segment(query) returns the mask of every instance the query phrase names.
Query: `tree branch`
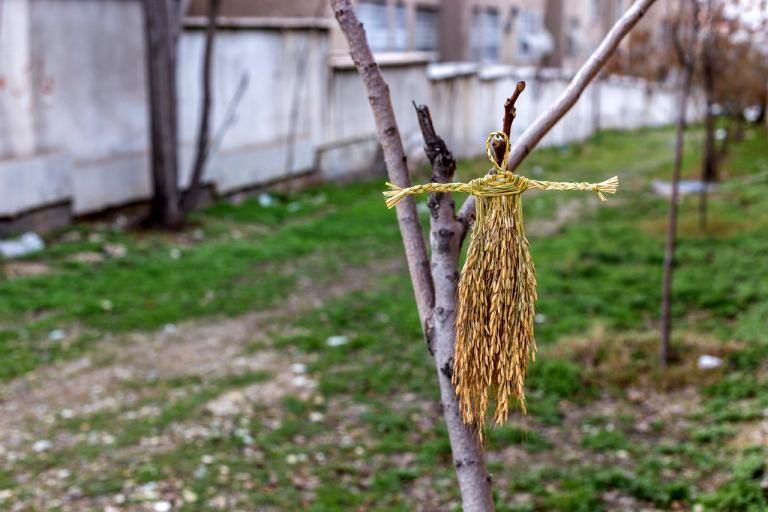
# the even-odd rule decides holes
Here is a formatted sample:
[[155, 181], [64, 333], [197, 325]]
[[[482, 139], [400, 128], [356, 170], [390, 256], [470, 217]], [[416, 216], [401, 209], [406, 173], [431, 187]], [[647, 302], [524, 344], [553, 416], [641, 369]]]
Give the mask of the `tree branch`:
[[[491, 511], [494, 507], [491, 489], [491, 481], [485, 465], [483, 452], [473, 428], [463, 422], [451, 378], [455, 345], [455, 319], [457, 304], [458, 267], [464, 228], [455, 216], [455, 205], [451, 193], [432, 193], [428, 202], [431, 212], [430, 227], [431, 263], [435, 294], [434, 325], [434, 342], [433, 351], [441, 397], [442, 409], [451, 445], [453, 458], [462, 498], [463, 511]], [[432, 167], [432, 182], [447, 183], [452, 182], [456, 164], [455, 159], [442, 138], [437, 134], [432, 121], [429, 109], [426, 105], [419, 106], [414, 104], [424, 140], [424, 149]]]
[[[521, 163], [539, 142], [570, 109], [576, 102], [581, 94], [604, 65], [626, 35], [644, 15], [648, 8], [654, 4], [656, 0], [637, 0], [619, 19], [610, 30], [597, 48], [577, 72], [574, 77], [555, 103], [551, 106], [535, 120], [512, 146], [508, 162], [507, 168], [512, 171], [516, 170]], [[470, 196], [465, 202], [459, 213], [459, 218], [469, 220], [474, 217], [475, 203], [474, 197]]]
[[[390, 181], [401, 187], [409, 187], [411, 182], [405, 153], [392, 106], [388, 86], [384, 80], [368, 44], [363, 26], [357, 18], [350, 0], [331, 0], [331, 6], [349, 46], [350, 55], [363, 81], [374, 116], [379, 140], [381, 144]], [[427, 340], [431, 337], [429, 323], [434, 302], [434, 294], [430, 266], [414, 200], [408, 197], [397, 206], [397, 216], [404, 245], [420, 318]]]
[[[511, 127], [516, 115], [516, 111], [515, 104], [520, 95], [525, 88], [526, 84], [524, 81], [519, 81], [516, 85], [515, 91], [513, 93], [505, 102], [504, 107], [504, 115], [502, 125], [502, 130], [509, 139], [511, 135]], [[506, 148], [504, 144], [494, 142], [494, 149], [497, 163], [501, 165]]]
[[182, 209], [185, 215], [190, 213], [197, 205], [199, 198], [202, 179], [210, 151], [210, 114], [213, 94], [212, 87], [212, 65], [214, 44], [217, 27], [216, 26], [220, 5], [220, 0], [208, 0], [208, 13], [202, 69], [202, 96], [199, 131], [198, 131], [196, 152], [193, 165], [189, 187], [182, 200]]

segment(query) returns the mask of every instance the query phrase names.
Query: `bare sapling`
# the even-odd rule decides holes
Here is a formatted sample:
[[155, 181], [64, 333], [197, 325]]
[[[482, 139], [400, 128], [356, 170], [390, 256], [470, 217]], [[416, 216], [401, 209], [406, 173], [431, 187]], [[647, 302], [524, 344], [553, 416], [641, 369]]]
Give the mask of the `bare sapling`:
[[[433, 257], [428, 258], [413, 197], [404, 197], [397, 205], [397, 216], [424, 335], [435, 358], [443, 410], [449, 437], [464, 510], [468, 512], [485, 512], [494, 510], [491, 488], [491, 479], [485, 467], [483, 451], [473, 428], [462, 420], [451, 377], [456, 336], [455, 323], [460, 250], [468, 229], [475, 216], [475, 201], [471, 195], [457, 216], [451, 193], [430, 194], [429, 203], [431, 216], [430, 243]], [[398, 188], [405, 189], [411, 185], [405, 154], [390, 100], [389, 91], [368, 44], [363, 26], [356, 17], [351, 0], [331, 0], [331, 6], [348, 44], [350, 54], [365, 87], [372, 110], [390, 181]], [[638, 0], [618, 20], [592, 55], [579, 70], [558, 100], [539, 117], [512, 146], [507, 163], [507, 169], [515, 170], [548, 131], [567, 113], [619, 44], [621, 40], [641, 18], [655, 0]], [[435, 130], [428, 109], [422, 106], [416, 109], [425, 143], [425, 151], [432, 165], [434, 183], [448, 183], [453, 176], [455, 161], [450, 151]], [[504, 132], [508, 133], [514, 114], [514, 100], [522, 91], [521, 85], [505, 106]], [[493, 145], [498, 165], [498, 144]]]

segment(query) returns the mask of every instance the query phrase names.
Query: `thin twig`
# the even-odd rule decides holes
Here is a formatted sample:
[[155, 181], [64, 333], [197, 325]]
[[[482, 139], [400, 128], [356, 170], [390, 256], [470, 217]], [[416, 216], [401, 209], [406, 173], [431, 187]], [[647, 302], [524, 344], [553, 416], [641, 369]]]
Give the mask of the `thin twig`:
[[210, 152], [210, 117], [213, 98], [212, 70], [214, 46], [217, 27], [217, 19], [221, 0], [208, 0], [208, 11], [201, 79], [202, 85], [202, 98], [200, 114], [200, 123], [197, 138], [196, 151], [189, 186], [186, 193], [182, 195], [182, 203], [181, 208], [185, 215], [190, 213], [196, 206], [199, 200], [203, 176]]
[[[524, 81], [519, 81], [512, 95], [504, 102], [504, 115], [502, 123], [502, 130], [509, 140], [511, 133], [512, 124], [516, 116], [516, 111], [515, 104], [520, 95], [525, 88], [526, 84]], [[500, 140], [493, 142], [494, 150], [497, 163], [501, 166], [506, 149], [505, 144]]]
[[238, 120], [237, 111], [239, 105], [248, 89], [250, 80], [250, 75], [245, 71], [241, 76], [236, 89], [227, 106], [224, 117], [220, 125], [216, 130], [208, 151], [212, 154], [220, 148], [225, 134]]

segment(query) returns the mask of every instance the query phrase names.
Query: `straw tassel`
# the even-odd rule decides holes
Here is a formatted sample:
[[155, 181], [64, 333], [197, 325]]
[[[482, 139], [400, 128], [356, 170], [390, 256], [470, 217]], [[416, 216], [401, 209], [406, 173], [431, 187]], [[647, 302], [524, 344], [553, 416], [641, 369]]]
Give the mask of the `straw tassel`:
[[[615, 194], [619, 182], [616, 176], [599, 183], [575, 183], [532, 180], [506, 170], [506, 159], [509, 153], [508, 138], [503, 132], [494, 132], [486, 140], [486, 150], [496, 172], [466, 183], [431, 183], [404, 188], [388, 183], [384, 195], [387, 207], [392, 208], [407, 196], [435, 192], [466, 192], [476, 196], [476, 216], [466, 260], [458, 286], [458, 305], [456, 319], [456, 340], [452, 381], [455, 388], [463, 421], [476, 427], [481, 438], [490, 399], [495, 401], [493, 422], [500, 425], [507, 419], [509, 407], [517, 407], [526, 412], [524, 384], [530, 362], [535, 359], [534, 323], [536, 294], [536, 275], [524, 230], [521, 203], [521, 194], [529, 189], [594, 191], [603, 202], [606, 194]], [[490, 145], [492, 137], [501, 137], [507, 145], [504, 160], [497, 164]]]

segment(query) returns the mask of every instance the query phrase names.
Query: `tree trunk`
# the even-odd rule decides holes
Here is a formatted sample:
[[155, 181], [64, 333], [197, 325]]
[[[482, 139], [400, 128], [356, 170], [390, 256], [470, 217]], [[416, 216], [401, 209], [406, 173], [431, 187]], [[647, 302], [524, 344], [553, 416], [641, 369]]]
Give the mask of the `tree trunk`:
[[[702, 231], [706, 231], [707, 227], [707, 216], [708, 190], [711, 182], [716, 181], [717, 169], [717, 162], [718, 158], [715, 137], [715, 117], [713, 113], [713, 105], [710, 94], [705, 92], [707, 96], [706, 104], [705, 123], [705, 133], [702, 164], [701, 181], [702, 186], [699, 196], [699, 226]], [[705, 84], [705, 91], [708, 89]], [[706, 77], [704, 82], [707, 82]]]
[[[458, 266], [464, 230], [464, 226], [456, 219], [454, 202], [451, 194], [436, 193], [430, 195], [428, 203], [431, 214], [430, 238], [432, 253], [432, 272], [435, 294], [434, 323], [434, 355], [441, 397], [441, 406], [449, 435], [454, 464], [461, 493], [463, 511], [490, 511], [494, 509], [490, 477], [486, 469], [482, 447], [474, 429], [464, 423], [461, 417], [455, 390], [451, 380], [455, 342], [455, 317], [457, 305]], [[440, 183], [451, 183], [457, 163], [441, 137], [435, 132], [428, 106], [415, 107], [424, 140], [425, 152], [432, 166], [432, 181]]]
[[679, 185], [684, 149], [684, 135], [686, 123], [688, 98], [690, 93], [692, 74], [692, 69], [686, 67], [683, 72], [680, 89], [678, 95], [678, 110], [676, 122], [676, 130], [675, 151], [672, 181], [672, 188], [669, 200], [668, 222], [663, 267], [662, 296], [661, 307], [661, 330], [660, 363], [665, 367], [669, 363], [671, 326], [671, 297], [676, 243]]
[[202, 85], [202, 99], [200, 113], [200, 122], [197, 139], [196, 150], [191, 176], [190, 183], [184, 198], [182, 208], [183, 212], [186, 216], [196, 207], [199, 200], [201, 183], [210, 150], [210, 114], [213, 94], [212, 89], [212, 76], [211, 76], [214, 42], [217, 28], [216, 23], [220, 6], [220, 0], [208, 0], [208, 16], [201, 79]]
[[[704, 40], [702, 54], [702, 83], [704, 91], [706, 104], [705, 119], [705, 133], [701, 177], [702, 187], [699, 197], [699, 225], [702, 232], [707, 230], [707, 213], [708, 191], [710, 184], [718, 180], [718, 156], [715, 138], [716, 122], [714, 111], [715, 96], [715, 69], [712, 27], [710, 27]], [[709, 10], [711, 16], [712, 6], [710, 1]]]
[[181, 227], [183, 220], [179, 199], [177, 143], [176, 44], [178, 28], [178, 7], [173, 0], [144, 0], [144, 10], [148, 71], [149, 114], [151, 130], [151, 167], [153, 186], [153, 194], [149, 222], [170, 229], [177, 229]]
[[[332, 0], [331, 4], [336, 18], [348, 42], [350, 54], [360, 75], [368, 95], [385, 161], [390, 181], [401, 188], [409, 187], [411, 182], [407, 164], [407, 160], [392, 106], [388, 86], [384, 80], [367, 42], [364, 28], [357, 18], [350, 0]], [[429, 262], [420, 223], [413, 198], [407, 198], [398, 204], [396, 212], [404, 245], [420, 318], [428, 343], [431, 339], [431, 313], [434, 303], [434, 294]]]

